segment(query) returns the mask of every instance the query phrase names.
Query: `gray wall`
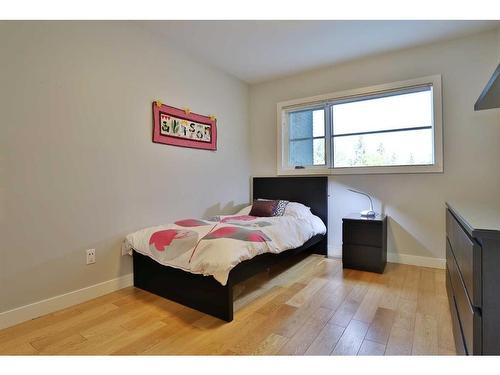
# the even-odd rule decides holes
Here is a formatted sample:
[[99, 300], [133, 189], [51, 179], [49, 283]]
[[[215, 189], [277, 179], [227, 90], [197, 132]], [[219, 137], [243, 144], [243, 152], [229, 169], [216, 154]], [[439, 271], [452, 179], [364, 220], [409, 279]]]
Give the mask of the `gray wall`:
[[[128, 23], [112, 23], [2, 22], [0, 26], [0, 237], [0, 312], [131, 273], [131, 259], [120, 255], [121, 240], [128, 232], [181, 217], [197, 217], [234, 211], [236, 206], [248, 202], [250, 167], [248, 136], [248, 89], [245, 84], [217, 70], [199, 63], [166, 45], [162, 39]], [[187, 106], [200, 114], [216, 114], [218, 119], [218, 152], [212, 152], [155, 144], [151, 142], [151, 102], [158, 98], [174, 106]], [[85, 266], [86, 248], [97, 248], [97, 264]]]
[[444, 202], [448, 199], [475, 199], [500, 202], [500, 125], [497, 110], [473, 112], [473, 104], [498, 63], [498, 31], [493, 31], [455, 40], [376, 56], [251, 86], [250, 93], [250, 111], [252, 170], [254, 175], [272, 175], [276, 173], [276, 103], [281, 101], [437, 74], [441, 74], [443, 83], [444, 150], [444, 174], [368, 175], [336, 176], [330, 178], [330, 240], [330, 254], [339, 255], [341, 247], [341, 217], [347, 213], [367, 208], [366, 199], [348, 192], [346, 188], [350, 187], [370, 192], [376, 199], [376, 209], [385, 211], [391, 218], [389, 226], [389, 252], [404, 255], [444, 259]]

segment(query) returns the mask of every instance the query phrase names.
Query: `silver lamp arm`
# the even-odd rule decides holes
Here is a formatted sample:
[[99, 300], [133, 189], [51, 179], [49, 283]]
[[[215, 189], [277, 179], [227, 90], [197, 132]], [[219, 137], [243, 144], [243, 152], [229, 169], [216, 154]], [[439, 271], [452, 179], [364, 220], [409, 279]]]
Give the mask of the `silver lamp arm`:
[[372, 217], [376, 216], [376, 213], [374, 211], [372, 200], [370, 196], [366, 193], [352, 189], [348, 188], [349, 191], [366, 196], [369, 200], [370, 204], [370, 210], [365, 210], [361, 212], [361, 215], [367, 217]]

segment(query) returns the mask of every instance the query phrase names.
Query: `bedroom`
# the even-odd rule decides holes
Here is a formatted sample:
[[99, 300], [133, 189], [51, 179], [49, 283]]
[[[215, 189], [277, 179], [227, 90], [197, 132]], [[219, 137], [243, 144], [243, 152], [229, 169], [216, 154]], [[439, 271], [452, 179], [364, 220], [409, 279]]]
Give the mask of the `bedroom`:
[[[239, 355], [352, 354], [420, 355], [499, 354], [496, 319], [488, 320], [488, 308], [495, 312], [495, 284], [486, 250], [495, 242], [481, 231], [499, 224], [494, 208], [500, 206], [500, 118], [498, 105], [475, 111], [473, 105], [489, 101], [491, 89], [481, 96], [500, 61], [500, 20], [329, 21], [1, 21], [1, 175], [0, 354], [48, 355], [81, 354]], [[164, 115], [199, 126], [202, 141], [167, 135], [172, 124]], [[481, 275], [475, 275], [481, 262], [470, 256], [484, 250]], [[371, 208], [380, 216], [364, 218], [360, 212]], [[475, 252], [459, 253], [468, 240]], [[280, 214], [276, 200], [286, 201]], [[176, 250], [183, 255], [168, 258]], [[365, 192], [371, 199], [350, 190]]]

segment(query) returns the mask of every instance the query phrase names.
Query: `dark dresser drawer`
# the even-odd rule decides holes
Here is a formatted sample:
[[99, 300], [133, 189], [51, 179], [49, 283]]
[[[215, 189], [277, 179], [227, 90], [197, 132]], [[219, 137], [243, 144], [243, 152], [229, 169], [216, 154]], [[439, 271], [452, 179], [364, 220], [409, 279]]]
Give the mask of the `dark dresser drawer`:
[[460, 272], [449, 241], [447, 241], [446, 256], [447, 269], [449, 274], [455, 304], [467, 353], [472, 354], [481, 354], [481, 316], [472, 306], [466, 291], [465, 285]]
[[446, 286], [449, 303], [452, 321], [454, 336], [455, 347], [457, 355], [467, 355], [467, 353], [463, 339], [463, 334], [462, 329], [458, 315], [457, 308], [452, 288], [450, 274], [447, 266], [446, 277]]
[[446, 224], [447, 236], [451, 246], [452, 251], [465, 285], [466, 290], [472, 304], [478, 307], [482, 307], [481, 294], [481, 247], [475, 241], [470, 238], [456, 219], [448, 209], [446, 212]]

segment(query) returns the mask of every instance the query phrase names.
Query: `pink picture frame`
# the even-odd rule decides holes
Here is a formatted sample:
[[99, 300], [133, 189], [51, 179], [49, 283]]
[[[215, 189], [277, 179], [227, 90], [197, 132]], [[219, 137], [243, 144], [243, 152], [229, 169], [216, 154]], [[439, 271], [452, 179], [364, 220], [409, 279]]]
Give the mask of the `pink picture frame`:
[[205, 116], [170, 106], [153, 102], [153, 133], [152, 142], [157, 143], [176, 146], [217, 151], [217, 129], [215, 116]]

